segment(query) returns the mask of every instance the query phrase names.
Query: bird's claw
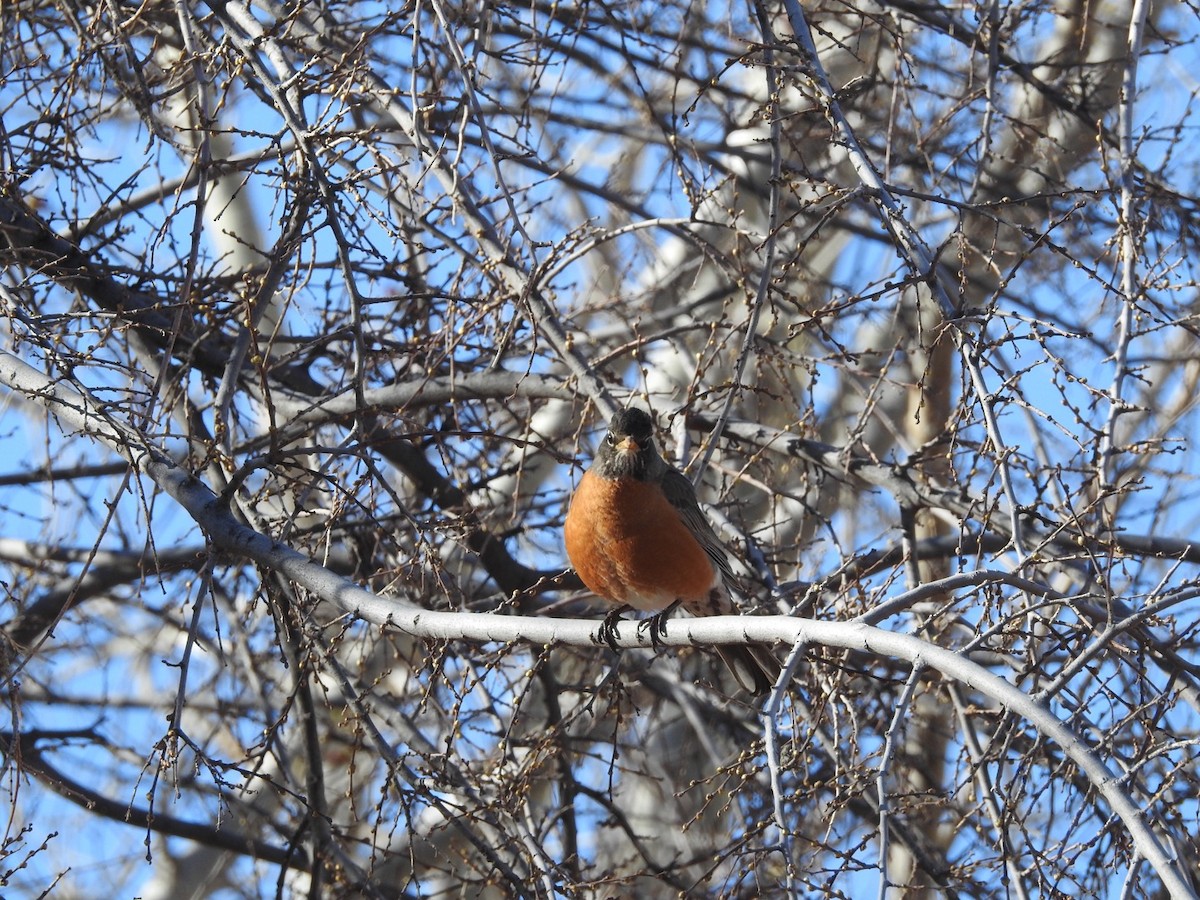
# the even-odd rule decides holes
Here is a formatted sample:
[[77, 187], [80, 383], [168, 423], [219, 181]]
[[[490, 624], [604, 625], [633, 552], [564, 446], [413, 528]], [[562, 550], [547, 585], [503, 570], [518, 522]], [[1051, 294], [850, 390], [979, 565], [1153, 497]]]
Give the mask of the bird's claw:
[[603, 619], [598, 632], [599, 639], [607, 644], [615, 652], [620, 650], [616, 642], [617, 636], [617, 623], [622, 621], [622, 614], [631, 610], [631, 606], [624, 604], [613, 609], [607, 613]]
[[648, 630], [652, 647], [657, 651], [662, 645], [661, 640], [665, 633], [666, 622], [681, 603], [677, 600], [661, 611], [640, 623], [637, 628], [639, 634], [644, 630]]

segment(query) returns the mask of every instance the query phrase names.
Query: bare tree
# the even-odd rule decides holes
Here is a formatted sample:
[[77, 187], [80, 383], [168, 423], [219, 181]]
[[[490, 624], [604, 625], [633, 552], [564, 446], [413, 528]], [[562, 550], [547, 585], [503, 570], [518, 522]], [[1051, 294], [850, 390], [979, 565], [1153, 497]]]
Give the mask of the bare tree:
[[[260, 897], [1191, 897], [1197, 883], [1200, 576], [1196, 299], [1196, 9], [1186, 2], [880, 2], [477, 4], [36, 2], [0, 4], [0, 306], [3, 310], [0, 557], [6, 818], [0, 885], [23, 896]], [[667, 456], [693, 478], [738, 567], [739, 616], [670, 620], [659, 649], [630, 622], [607, 647], [598, 637], [603, 605], [565, 567], [560, 531], [566, 502], [612, 411], [631, 403], [655, 411]], [[715, 644], [772, 645], [786, 670], [768, 699], [747, 697], [715, 661]]]

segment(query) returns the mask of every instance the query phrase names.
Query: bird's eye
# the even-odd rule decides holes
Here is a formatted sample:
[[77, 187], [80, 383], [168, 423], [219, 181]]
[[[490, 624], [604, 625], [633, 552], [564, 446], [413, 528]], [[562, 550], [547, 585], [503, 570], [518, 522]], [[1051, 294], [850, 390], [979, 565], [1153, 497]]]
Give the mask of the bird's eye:
[[606, 434], [605, 440], [607, 444], [612, 445], [617, 444], [617, 438], [611, 431]]

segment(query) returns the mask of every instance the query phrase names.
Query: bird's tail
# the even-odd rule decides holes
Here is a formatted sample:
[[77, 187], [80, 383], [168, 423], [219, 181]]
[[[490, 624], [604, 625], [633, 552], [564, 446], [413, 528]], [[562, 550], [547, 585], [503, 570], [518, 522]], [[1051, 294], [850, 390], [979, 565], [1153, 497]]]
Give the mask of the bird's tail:
[[739, 685], [746, 690], [757, 696], [765, 695], [773, 688], [782, 670], [782, 665], [766, 646], [752, 644], [750, 645], [717, 645], [717, 652]]

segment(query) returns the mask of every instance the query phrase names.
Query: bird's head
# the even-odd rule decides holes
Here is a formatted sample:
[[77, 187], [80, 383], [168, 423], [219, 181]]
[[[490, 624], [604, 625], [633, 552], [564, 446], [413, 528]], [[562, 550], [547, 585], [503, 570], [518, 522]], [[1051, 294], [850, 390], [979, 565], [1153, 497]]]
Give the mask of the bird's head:
[[637, 408], [629, 408], [618, 412], [613, 416], [607, 433], [597, 455], [601, 475], [611, 479], [630, 477], [644, 480], [651, 471], [658, 457], [653, 435], [654, 425], [653, 420], [647, 412]]

